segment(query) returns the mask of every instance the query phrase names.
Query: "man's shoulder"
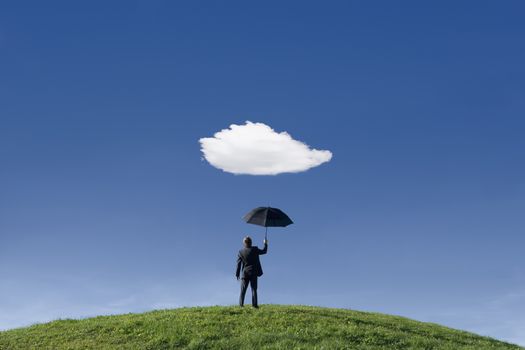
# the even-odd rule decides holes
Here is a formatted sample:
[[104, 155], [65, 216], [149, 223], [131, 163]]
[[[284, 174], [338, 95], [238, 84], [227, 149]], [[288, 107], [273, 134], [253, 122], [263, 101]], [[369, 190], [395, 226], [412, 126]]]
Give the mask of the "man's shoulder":
[[251, 246], [253, 247], [244, 247], [239, 250], [239, 254], [246, 253], [248, 253], [252, 251], [257, 251], [260, 249], [256, 246]]

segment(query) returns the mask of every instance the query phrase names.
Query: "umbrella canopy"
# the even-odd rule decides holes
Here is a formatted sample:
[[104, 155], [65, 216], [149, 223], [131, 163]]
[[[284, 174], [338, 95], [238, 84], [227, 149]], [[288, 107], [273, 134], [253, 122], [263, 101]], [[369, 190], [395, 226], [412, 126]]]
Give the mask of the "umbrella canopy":
[[267, 207], [259, 207], [252, 210], [242, 218], [248, 223], [266, 227], [285, 227], [294, 223], [284, 212], [277, 208]]

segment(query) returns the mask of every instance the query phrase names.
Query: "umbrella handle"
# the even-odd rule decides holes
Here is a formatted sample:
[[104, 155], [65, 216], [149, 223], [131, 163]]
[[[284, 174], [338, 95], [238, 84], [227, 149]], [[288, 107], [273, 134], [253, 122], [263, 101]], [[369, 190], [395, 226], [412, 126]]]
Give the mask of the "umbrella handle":
[[267, 240], [267, 225], [265, 228], [265, 240]]

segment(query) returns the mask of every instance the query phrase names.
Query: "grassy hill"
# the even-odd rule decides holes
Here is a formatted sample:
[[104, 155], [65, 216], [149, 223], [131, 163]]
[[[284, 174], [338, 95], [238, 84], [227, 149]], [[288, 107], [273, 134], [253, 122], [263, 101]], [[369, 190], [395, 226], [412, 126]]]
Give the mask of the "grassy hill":
[[200, 307], [153, 311], [141, 314], [130, 314], [98, 317], [80, 320], [61, 320], [29, 327], [0, 332], [0, 349], [137, 349], [355, 349], [469, 349], [473, 350], [492, 349], [524, 349], [519, 347], [489, 338], [428, 323], [417, 322], [406, 318], [348, 310], [301, 306], [262, 305], [259, 309], [232, 307]]

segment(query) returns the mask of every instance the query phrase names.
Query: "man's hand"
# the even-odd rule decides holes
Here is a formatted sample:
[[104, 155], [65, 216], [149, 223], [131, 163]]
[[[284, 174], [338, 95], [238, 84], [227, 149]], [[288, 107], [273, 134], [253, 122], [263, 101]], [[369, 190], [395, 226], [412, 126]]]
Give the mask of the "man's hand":
[[266, 245], [268, 244], [268, 240], [266, 239], [262, 242]]

